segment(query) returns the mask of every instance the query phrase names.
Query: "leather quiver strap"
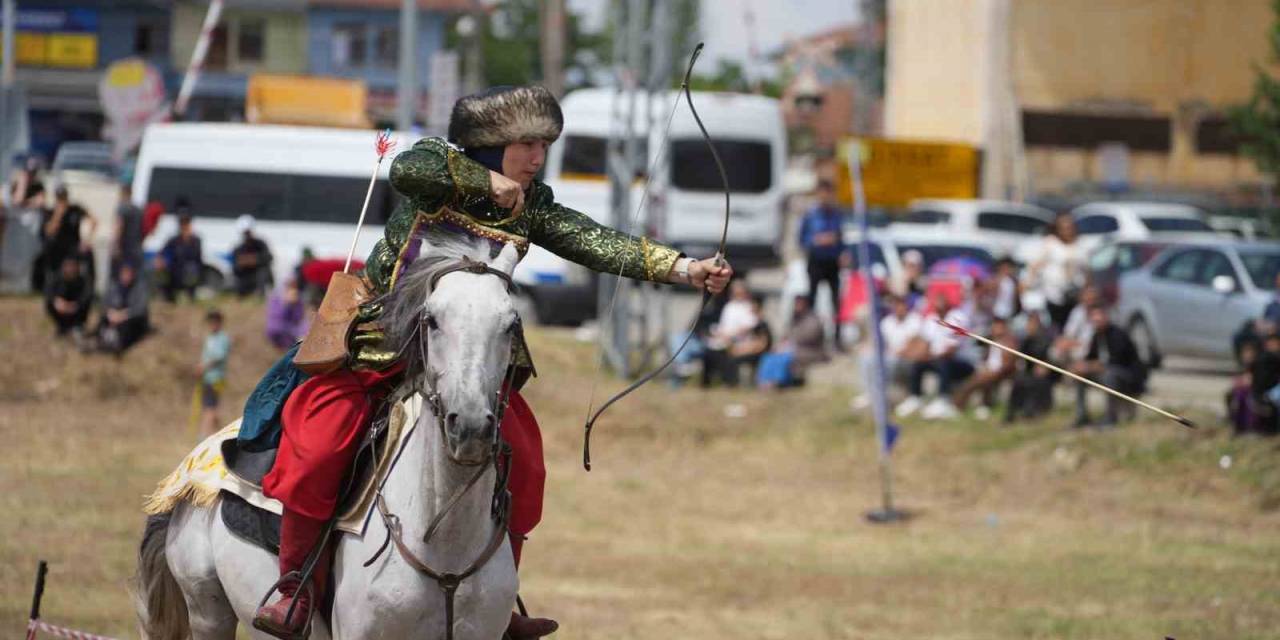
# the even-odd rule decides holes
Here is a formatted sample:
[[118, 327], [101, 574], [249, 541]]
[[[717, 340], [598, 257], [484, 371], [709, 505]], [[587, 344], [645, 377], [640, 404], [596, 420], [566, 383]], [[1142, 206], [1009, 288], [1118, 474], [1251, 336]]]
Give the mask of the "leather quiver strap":
[[348, 360], [349, 342], [360, 305], [370, 299], [367, 281], [351, 273], [335, 273], [331, 279], [324, 298], [309, 330], [293, 360], [295, 366], [311, 376], [327, 374], [341, 367]]

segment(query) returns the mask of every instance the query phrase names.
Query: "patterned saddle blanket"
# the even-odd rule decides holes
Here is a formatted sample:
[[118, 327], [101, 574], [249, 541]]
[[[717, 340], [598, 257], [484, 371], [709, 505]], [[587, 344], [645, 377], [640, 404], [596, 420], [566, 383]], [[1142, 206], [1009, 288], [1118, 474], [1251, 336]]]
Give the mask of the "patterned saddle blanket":
[[[283, 510], [281, 502], [263, 495], [261, 481], [275, 460], [276, 449], [258, 452], [247, 451], [237, 447], [241, 421], [237, 420], [207, 438], [188, 454], [173, 472], [163, 479], [144, 504], [144, 512], [150, 515], [167, 513], [183, 502], [204, 507], [212, 506], [221, 497], [223, 522], [237, 535], [274, 553], [278, 553], [280, 516]], [[363, 536], [373, 510], [376, 488], [380, 486], [421, 412], [421, 397], [415, 394], [390, 406], [384, 415], [375, 419], [374, 431], [379, 433], [378, 437], [362, 445], [352, 477], [352, 488], [339, 507], [340, 516], [336, 526], [339, 531]]]

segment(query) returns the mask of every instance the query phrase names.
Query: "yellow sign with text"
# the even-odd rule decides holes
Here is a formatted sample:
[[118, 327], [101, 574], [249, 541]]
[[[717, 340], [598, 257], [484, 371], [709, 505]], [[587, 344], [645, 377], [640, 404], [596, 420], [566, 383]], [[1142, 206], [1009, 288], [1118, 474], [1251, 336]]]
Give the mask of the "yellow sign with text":
[[852, 138], [841, 144], [837, 182], [838, 196], [843, 203], [852, 203], [852, 190], [847, 161], [850, 148], [857, 154], [862, 165], [863, 188], [868, 206], [903, 207], [915, 198], [976, 198], [978, 193], [979, 150], [969, 145], [894, 140], [878, 138]]
[[91, 69], [97, 66], [98, 58], [98, 38], [95, 34], [79, 33], [57, 33], [25, 32], [19, 31], [15, 38], [15, 58], [19, 66]]

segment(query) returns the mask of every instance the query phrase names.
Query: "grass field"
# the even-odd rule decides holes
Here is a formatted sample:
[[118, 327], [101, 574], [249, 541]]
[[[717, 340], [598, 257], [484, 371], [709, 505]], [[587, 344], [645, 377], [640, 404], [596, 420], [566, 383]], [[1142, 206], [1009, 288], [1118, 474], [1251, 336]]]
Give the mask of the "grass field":
[[[1280, 638], [1280, 442], [1232, 438], [1207, 415], [1192, 416], [1206, 426], [1193, 432], [1166, 422], [1142, 422], [1107, 434], [1067, 431], [1064, 418], [1006, 429], [976, 422], [906, 424], [894, 458], [897, 501], [915, 516], [902, 525], [866, 525], [862, 513], [878, 504], [877, 468], [870, 420], [848, 412], [847, 391], [820, 386], [784, 394], [670, 389], [656, 382], [621, 403], [597, 426], [592, 473], [581, 470], [581, 430], [594, 350], [561, 331], [535, 331], [530, 339], [541, 376], [526, 389], [546, 438], [549, 476], [545, 520], [526, 547], [522, 589], [532, 608], [562, 621], [561, 638], [635, 639], [659, 637], [700, 638]], [[52, 621], [123, 638], [135, 636], [126, 587], [141, 526], [140, 500], [196, 440], [187, 419], [202, 328], [199, 308], [157, 308], [161, 332], [122, 360], [81, 355], [65, 343], [56, 343], [32, 299], [0, 299], [0, 637], [17, 637], [23, 628], [37, 558], [52, 565], [43, 613]], [[274, 354], [260, 334], [260, 306], [225, 301], [235, 346], [226, 406], [237, 409]], [[725, 405], [744, 404], [746, 418], [726, 418]], [[601, 382], [597, 401], [621, 386], [611, 378]]]

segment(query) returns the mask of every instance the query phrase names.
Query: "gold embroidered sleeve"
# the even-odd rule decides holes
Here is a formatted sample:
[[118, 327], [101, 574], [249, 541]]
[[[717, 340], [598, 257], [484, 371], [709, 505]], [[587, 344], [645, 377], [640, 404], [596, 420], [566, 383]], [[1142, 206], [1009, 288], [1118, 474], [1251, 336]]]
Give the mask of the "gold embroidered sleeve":
[[665, 282], [680, 253], [674, 249], [643, 237], [632, 236], [597, 223], [585, 214], [555, 203], [548, 187], [540, 186], [546, 192], [536, 194], [525, 215], [528, 219], [530, 241], [564, 258], [599, 272], [623, 275], [630, 278], [659, 282]]

